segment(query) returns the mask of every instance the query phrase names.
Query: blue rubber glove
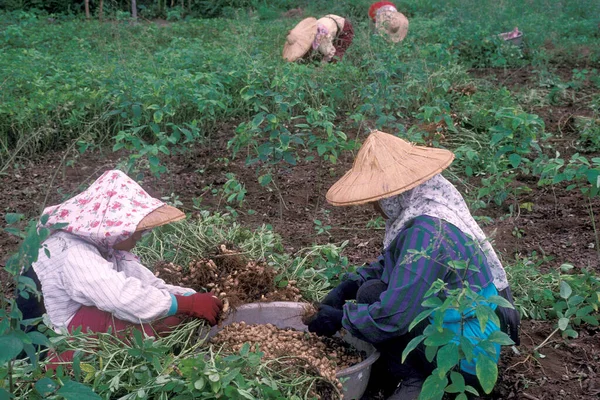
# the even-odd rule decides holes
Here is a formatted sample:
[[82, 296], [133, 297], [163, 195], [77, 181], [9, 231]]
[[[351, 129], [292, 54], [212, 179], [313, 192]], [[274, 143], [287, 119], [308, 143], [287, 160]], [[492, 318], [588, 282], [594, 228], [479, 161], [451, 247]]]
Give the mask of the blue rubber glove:
[[359, 286], [358, 282], [350, 280], [345, 280], [336, 287], [330, 291], [330, 292], [324, 299], [321, 303], [325, 305], [330, 306], [336, 309], [341, 310], [346, 300], [355, 299]]
[[316, 316], [308, 325], [308, 330], [315, 333], [319, 336], [332, 336], [342, 328], [343, 311], [327, 305], [321, 305]]

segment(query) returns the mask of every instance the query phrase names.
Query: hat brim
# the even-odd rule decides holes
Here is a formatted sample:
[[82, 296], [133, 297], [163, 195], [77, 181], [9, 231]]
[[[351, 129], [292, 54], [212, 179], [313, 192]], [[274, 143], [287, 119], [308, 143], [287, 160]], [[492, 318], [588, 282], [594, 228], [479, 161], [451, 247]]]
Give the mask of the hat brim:
[[317, 28], [317, 20], [313, 16], [300, 21], [295, 28], [290, 31], [287, 36], [282, 55], [286, 61], [293, 62], [304, 56], [310, 50], [316, 34]]
[[[410, 144], [395, 136], [376, 131], [377, 134], [392, 137], [379, 136], [369, 137], [359, 152], [352, 168], [329, 189], [326, 195], [327, 202], [335, 206], [342, 206], [357, 205], [376, 201], [386, 197], [390, 197], [411, 189], [428, 180], [448, 167], [454, 159], [454, 154], [449, 150], [416, 146]], [[393, 148], [400, 145], [400, 151]], [[369, 144], [365, 146], [369, 140]]]
[[160, 226], [185, 219], [185, 213], [176, 208], [166, 204], [154, 210], [144, 217], [138, 224], [136, 231], [148, 230]]
[[[408, 19], [400, 12], [387, 11], [379, 14], [376, 23], [376, 29], [387, 37], [391, 42], [397, 43], [403, 40], [407, 36], [409, 25]], [[397, 25], [398, 29], [394, 31], [390, 30], [393, 25]]]

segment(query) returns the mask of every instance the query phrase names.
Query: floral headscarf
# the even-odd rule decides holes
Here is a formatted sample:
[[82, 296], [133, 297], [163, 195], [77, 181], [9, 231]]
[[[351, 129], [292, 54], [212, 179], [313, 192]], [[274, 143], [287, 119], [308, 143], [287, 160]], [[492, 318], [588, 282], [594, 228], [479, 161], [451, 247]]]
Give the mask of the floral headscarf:
[[109, 170], [96, 180], [89, 188], [72, 198], [58, 205], [47, 207], [43, 213], [51, 215], [45, 226], [49, 227], [58, 223], [69, 223], [63, 230], [92, 243], [105, 252], [113, 254], [113, 245], [130, 237], [136, 230], [137, 226], [142, 219], [151, 212], [165, 204], [161, 201], [152, 197], [123, 172], [116, 170]]
[[444, 220], [454, 225], [467, 235], [478, 242], [484, 253], [490, 266], [496, 288], [500, 291], [508, 287], [506, 273], [498, 257], [484, 233], [473, 218], [462, 196], [454, 186], [442, 176], [438, 174], [429, 180], [410, 190], [392, 197], [379, 200], [380, 206], [389, 218], [386, 222], [386, 231], [383, 245], [387, 247], [410, 220], [422, 215], [426, 215]]

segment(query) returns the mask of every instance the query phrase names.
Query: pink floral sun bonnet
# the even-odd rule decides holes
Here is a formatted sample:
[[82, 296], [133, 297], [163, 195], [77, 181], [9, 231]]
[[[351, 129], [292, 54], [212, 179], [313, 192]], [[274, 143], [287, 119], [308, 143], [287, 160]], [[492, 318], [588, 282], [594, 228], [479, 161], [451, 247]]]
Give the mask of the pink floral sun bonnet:
[[45, 226], [50, 227], [55, 224], [62, 223], [68, 224], [63, 230], [77, 236], [86, 241], [94, 244], [104, 250], [110, 250], [114, 244], [126, 239], [135, 232], [140, 221], [151, 212], [165, 204], [161, 201], [152, 197], [123, 172], [116, 170], [109, 170], [91, 184], [89, 188], [72, 198], [58, 205], [47, 207], [42, 214], [50, 214], [50, 216]]

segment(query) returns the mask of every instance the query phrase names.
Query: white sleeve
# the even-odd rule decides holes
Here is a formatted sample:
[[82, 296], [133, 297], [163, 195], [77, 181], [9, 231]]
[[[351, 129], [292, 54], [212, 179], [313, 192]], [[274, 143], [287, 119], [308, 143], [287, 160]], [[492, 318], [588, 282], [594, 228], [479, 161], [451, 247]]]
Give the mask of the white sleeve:
[[188, 293], [195, 293], [194, 289], [168, 284], [161, 279], [157, 277], [146, 267], [137, 261], [129, 260], [123, 261], [119, 261], [118, 265], [120, 270], [124, 272], [129, 277], [134, 277], [149, 285], [153, 286], [159, 289], [166, 290], [171, 294], [182, 295]]
[[166, 316], [171, 306], [172, 300], [170, 293], [166, 290], [154, 287], [135, 277], [128, 277], [123, 271], [119, 272], [113, 269], [113, 264], [101, 257], [97, 250], [84, 245], [78, 245], [70, 248], [63, 266], [63, 283], [66, 290], [71, 299], [85, 305], [94, 306], [101, 310], [112, 313], [116, 318], [135, 323], [145, 323]]

